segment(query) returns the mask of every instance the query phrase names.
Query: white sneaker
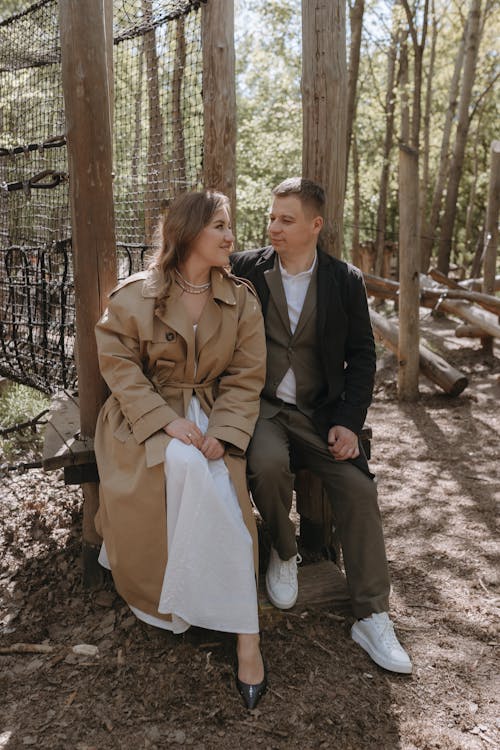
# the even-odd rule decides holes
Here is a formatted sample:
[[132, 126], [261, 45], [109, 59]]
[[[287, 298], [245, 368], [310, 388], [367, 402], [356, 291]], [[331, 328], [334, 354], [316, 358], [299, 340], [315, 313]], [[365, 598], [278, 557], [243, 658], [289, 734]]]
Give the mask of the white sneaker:
[[281, 559], [275, 549], [271, 546], [269, 563], [266, 575], [266, 587], [268, 598], [274, 606], [280, 609], [288, 609], [294, 606], [297, 599], [298, 593], [297, 563], [302, 561], [300, 555], [295, 555], [290, 559], [285, 561]]
[[391, 671], [407, 674], [412, 673], [412, 664], [410, 658], [397, 639], [392, 622], [387, 612], [373, 614], [367, 618], [358, 621], [352, 626], [351, 633], [353, 640], [361, 646], [379, 666]]

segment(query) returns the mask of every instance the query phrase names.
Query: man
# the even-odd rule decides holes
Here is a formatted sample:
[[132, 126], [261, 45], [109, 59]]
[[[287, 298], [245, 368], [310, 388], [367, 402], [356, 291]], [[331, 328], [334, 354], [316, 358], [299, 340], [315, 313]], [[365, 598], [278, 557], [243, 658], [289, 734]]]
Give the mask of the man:
[[267, 360], [266, 384], [262, 393], [260, 415], [247, 456], [249, 485], [255, 503], [271, 534], [272, 546], [265, 584], [270, 601], [280, 609], [293, 607], [298, 593], [295, 528], [289, 516], [295, 471], [305, 467], [322, 479], [334, 511], [356, 623], [352, 627], [351, 636], [381, 666], [394, 672], [411, 673], [412, 663], [398, 641], [388, 615], [389, 577], [376, 488], [358, 437], [371, 401], [376, 363], [375, 350], [364, 284], [358, 269], [323, 253], [316, 245], [323, 223], [325, 196], [321, 186], [302, 178], [288, 178], [274, 189], [268, 231], [272, 245], [260, 250], [235, 254], [231, 260], [233, 272], [252, 281], [262, 302], [266, 330]]

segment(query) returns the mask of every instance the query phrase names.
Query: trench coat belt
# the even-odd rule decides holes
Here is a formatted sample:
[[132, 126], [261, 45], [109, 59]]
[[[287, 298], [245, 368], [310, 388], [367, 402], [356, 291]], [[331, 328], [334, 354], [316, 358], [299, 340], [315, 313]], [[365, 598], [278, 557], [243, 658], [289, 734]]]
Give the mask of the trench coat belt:
[[193, 390], [200, 389], [204, 389], [210, 387], [218, 381], [215, 377], [214, 379], [207, 381], [196, 383], [170, 382], [166, 386], [172, 388], [189, 389]]
[[212, 391], [212, 386], [218, 382], [217, 377], [203, 382], [190, 382], [172, 381], [166, 384], [161, 390], [162, 395], [167, 399], [171, 396], [181, 393], [185, 412], [187, 412], [192, 393], [205, 393]]

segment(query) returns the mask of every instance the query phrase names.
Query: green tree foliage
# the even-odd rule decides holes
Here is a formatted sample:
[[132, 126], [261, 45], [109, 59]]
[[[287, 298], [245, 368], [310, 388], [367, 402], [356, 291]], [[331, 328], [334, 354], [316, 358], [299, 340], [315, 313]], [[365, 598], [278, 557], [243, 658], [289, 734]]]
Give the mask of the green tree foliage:
[[[301, 170], [301, 110], [300, 87], [301, 57], [301, 2], [297, 0], [276, 3], [236, 0], [237, 45], [238, 147], [238, 233], [240, 249], [265, 243], [265, 217], [269, 201], [269, 189], [281, 179]], [[500, 22], [494, 0], [484, 0], [482, 12], [482, 31], [477, 69], [470, 112], [470, 127], [459, 193], [452, 261], [468, 267], [483, 227], [487, 196], [490, 142], [498, 136], [498, 75]], [[391, 44], [393, 0], [370, 0], [366, 5], [363, 31], [355, 131], [360, 162], [360, 241], [374, 241], [385, 124], [384, 106], [386, 93], [387, 59]], [[435, 69], [429, 74], [430, 43], [428, 35], [423, 61], [423, 93], [430, 77], [431, 91], [429, 154], [429, 182], [422, 194], [425, 210], [429, 211], [438, 168], [443, 128], [455, 58], [463, 31], [469, 3], [465, 0], [435, 0], [434, 13], [438, 26]], [[398, 238], [397, 143], [400, 118], [399, 95], [396, 91], [395, 143], [390, 156], [390, 177], [386, 239], [390, 241]], [[353, 185], [351, 163], [349, 168], [344, 220], [346, 248], [351, 246]], [[423, 4], [418, 2], [412, 6], [417, 32], [421, 22]], [[403, 33], [407, 27], [407, 20], [400, 8]], [[413, 80], [411, 52], [409, 86]], [[450, 138], [453, 146], [456, 128], [456, 121]]]
[[301, 167], [302, 120], [300, 90], [301, 48], [301, 29], [300, 0], [286, 0], [277, 4], [254, 0], [250, 2], [236, 1], [236, 51], [238, 126], [237, 163], [238, 180], [237, 187], [238, 209], [237, 221], [239, 249], [247, 249], [267, 244], [266, 224], [270, 201], [270, 190], [285, 177], [300, 173]]

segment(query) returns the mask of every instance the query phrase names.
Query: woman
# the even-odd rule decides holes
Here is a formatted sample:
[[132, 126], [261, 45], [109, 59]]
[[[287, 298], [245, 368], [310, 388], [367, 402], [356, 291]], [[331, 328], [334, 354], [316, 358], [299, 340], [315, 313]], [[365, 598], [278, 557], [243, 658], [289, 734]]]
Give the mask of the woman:
[[118, 591], [141, 620], [179, 633], [191, 625], [237, 633], [237, 686], [247, 706], [253, 709], [266, 688], [266, 677], [259, 646], [256, 576], [258, 558], [256, 528], [246, 484], [244, 455], [258, 415], [260, 394], [265, 378], [265, 337], [259, 303], [251, 288], [225, 271], [233, 245], [228, 198], [214, 190], [184, 194], [175, 199], [161, 222], [159, 246], [149, 270], [130, 276], [112, 291], [108, 308], [96, 326], [100, 370], [112, 393], [100, 411], [94, 444], [100, 476], [100, 507], [95, 523], [104, 540], [99, 561], [111, 569]]

